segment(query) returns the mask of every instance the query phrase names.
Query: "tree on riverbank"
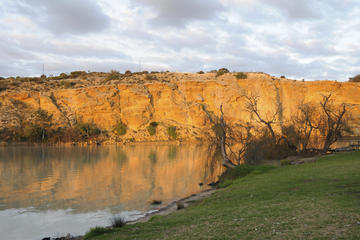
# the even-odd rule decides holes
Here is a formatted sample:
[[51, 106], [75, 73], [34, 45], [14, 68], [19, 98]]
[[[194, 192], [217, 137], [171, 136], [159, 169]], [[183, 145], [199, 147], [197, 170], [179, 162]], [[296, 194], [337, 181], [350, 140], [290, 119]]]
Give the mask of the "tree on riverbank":
[[318, 106], [308, 103], [302, 103], [297, 108], [297, 113], [291, 118], [292, 120], [286, 123], [280, 121], [280, 107], [278, 102], [274, 111], [266, 114], [262, 113], [259, 107], [259, 95], [251, 94], [253, 95], [245, 95], [245, 111], [251, 114], [254, 120], [243, 124], [237, 124], [231, 127], [225, 120], [222, 103], [219, 109], [219, 117], [207, 110], [204, 104], [203, 109], [212, 125], [212, 129], [215, 136], [212, 140], [212, 144], [216, 146], [221, 152], [223, 160], [223, 165], [228, 168], [233, 168], [242, 161], [253, 163], [264, 160], [268, 160], [283, 159], [289, 156], [301, 154], [306, 155], [313, 154], [317, 152], [327, 152], [343, 133], [349, 132], [348, 123], [350, 119], [348, 112], [348, 108], [345, 103], [335, 105], [331, 94], [323, 96], [322, 100]]

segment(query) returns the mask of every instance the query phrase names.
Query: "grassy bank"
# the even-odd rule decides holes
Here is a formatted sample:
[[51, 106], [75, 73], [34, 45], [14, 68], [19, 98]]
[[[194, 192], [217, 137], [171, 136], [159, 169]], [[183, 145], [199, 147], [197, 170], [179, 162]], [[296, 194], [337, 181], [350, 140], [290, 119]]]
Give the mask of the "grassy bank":
[[280, 167], [263, 171], [253, 171], [247, 176], [227, 183], [227, 187], [215, 192], [211, 197], [194, 203], [189, 207], [166, 216], [155, 216], [149, 222], [130, 225], [114, 230], [114, 232], [98, 236], [90, 239], [360, 239], [360, 151], [324, 157], [318, 161], [301, 165]]

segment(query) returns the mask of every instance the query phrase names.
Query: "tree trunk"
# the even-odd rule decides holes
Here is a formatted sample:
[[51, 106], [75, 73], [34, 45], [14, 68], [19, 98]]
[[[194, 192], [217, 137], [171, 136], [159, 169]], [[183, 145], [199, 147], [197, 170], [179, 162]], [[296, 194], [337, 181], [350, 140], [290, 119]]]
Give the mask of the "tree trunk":
[[222, 105], [220, 105], [220, 113], [221, 111], [220, 124], [222, 129], [221, 144], [221, 151], [223, 158], [223, 163], [221, 164], [227, 168], [234, 168], [235, 166], [229, 159], [226, 152], [226, 126], [223, 115]]
[[226, 137], [222, 136], [221, 141], [221, 151], [223, 158], [223, 160], [222, 165], [226, 167], [227, 168], [234, 168], [235, 166], [229, 159], [226, 152], [225, 138]]

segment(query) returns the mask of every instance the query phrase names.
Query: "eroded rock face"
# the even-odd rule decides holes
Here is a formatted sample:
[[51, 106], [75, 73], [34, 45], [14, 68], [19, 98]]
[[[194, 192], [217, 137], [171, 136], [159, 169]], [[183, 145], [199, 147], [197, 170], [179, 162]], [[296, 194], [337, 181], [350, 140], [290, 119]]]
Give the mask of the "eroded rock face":
[[[134, 139], [138, 141], [164, 141], [169, 139], [167, 131], [168, 126], [176, 126], [179, 140], [200, 140], [205, 138], [211, 128], [203, 107], [218, 114], [220, 105], [223, 105], [226, 120], [231, 124], [247, 121], [253, 121], [252, 117], [245, 109], [245, 100], [244, 95], [253, 93], [259, 96], [259, 108], [263, 115], [270, 115], [281, 105], [281, 114], [278, 118], [279, 122], [286, 122], [297, 112], [298, 104], [310, 102], [318, 106], [323, 95], [331, 93], [335, 104], [346, 103], [351, 109], [353, 119], [351, 124], [354, 134], [360, 134], [360, 84], [354, 83], [342, 83], [330, 81], [323, 81], [305, 82], [276, 78], [266, 74], [256, 73], [249, 73], [247, 79], [237, 80], [232, 72], [216, 78], [214, 74], [187, 74], [169, 73], [169, 81], [155, 81], [147, 83], [123, 83], [107, 85], [102, 85], [71, 89], [56, 89], [42, 92], [36, 91], [5, 91], [0, 93], [0, 129], [18, 125], [25, 119], [29, 120], [30, 113], [40, 109], [44, 110], [53, 116], [53, 123], [54, 127], [73, 125], [77, 121], [95, 123], [98, 127], [107, 130], [111, 133], [115, 125], [120, 121], [126, 124], [128, 128], [127, 134], [120, 138], [125, 139]], [[152, 136], [148, 133], [147, 128], [151, 122], [158, 122], [157, 133]]]

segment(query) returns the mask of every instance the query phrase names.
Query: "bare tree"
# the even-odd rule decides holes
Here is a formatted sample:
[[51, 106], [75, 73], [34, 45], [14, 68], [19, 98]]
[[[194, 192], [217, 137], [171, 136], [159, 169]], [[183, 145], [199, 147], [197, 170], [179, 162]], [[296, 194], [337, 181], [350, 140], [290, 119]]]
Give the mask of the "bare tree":
[[203, 110], [206, 114], [211, 124], [213, 124], [213, 129], [215, 133], [217, 139], [217, 143], [220, 147], [221, 152], [223, 159], [222, 164], [227, 168], [233, 168], [236, 166], [229, 158], [227, 152], [227, 147], [229, 147], [228, 139], [227, 138], [228, 132], [231, 128], [228, 127], [224, 119], [224, 116], [222, 104], [220, 106], [220, 117], [217, 117], [212, 114], [206, 109], [205, 105], [203, 105]]
[[253, 94], [249, 96], [245, 95], [246, 101], [246, 110], [250, 113], [255, 115], [257, 119], [257, 121], [265, 125], [268, 129], [270, 133], [273, 140], [276, 141], [276, 135], [273, 129], [273, 124], [277, 123], [276, 122], [276, 119], [279, 112], [279, 107], [270, 117], [266, 116], [267, 117], [263, 116], [262, 115], [258, 107], [258, 103], [259, 97], [258, 95], [253, 95]]
[[317, 114], [317, 110], [315, 106], [309, 103], [303, 103], [298, 106], [298, 108], [299, 112], [297, 116], [294, 116], [293, 120], [294, 126], [297, 130], [299, 134], [299, 140], [301, 147], [301, 151], [306, 152], [311, 139], [312, 133], [313, 135], [314, 130], [319, 129], [320, 125], [319, 119], [319, 115]]
[[347, 112], [347, 107], [345, 103], [343, 103], [338, 106], [334, 106], [331, 98], [333, 94], [327, 94], [329, 95], [324, 95], [322, 100], [320, 103], [323, 114], [322, 118], [322, 122], [321, 126], [320, 131], [325, 138], [324, 143], [322, 148], [322, 152], [327, 152], [331, 145], [337, 141], [344, 131], [348, 131], [347, 128], [347, 123], [348, 119], [345, 116]]

